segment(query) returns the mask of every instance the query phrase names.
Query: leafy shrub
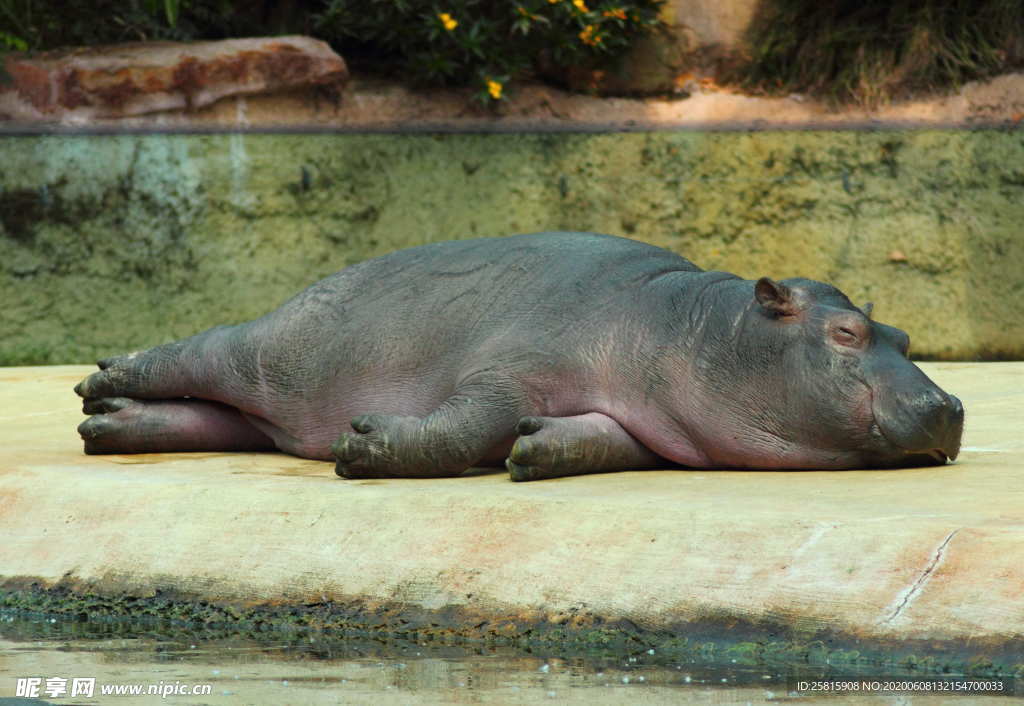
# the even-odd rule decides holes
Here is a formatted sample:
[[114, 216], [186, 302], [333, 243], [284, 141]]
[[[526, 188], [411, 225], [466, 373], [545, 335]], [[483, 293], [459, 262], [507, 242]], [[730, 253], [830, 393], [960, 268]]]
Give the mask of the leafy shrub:
[[239, 0], [0, 0], [0, 49], [46, 49], [69, 45], [90, 45], [137, 40], [192, 40], [302, 32], [333, 42], [342, 55], [428, 85], [475, 85], [477, 98], [487, 103], [504, 98], [506, 82], [528, 73], [541, 52], [555, 65], [595, 64], [616, 59], [636, 36], [658, 25], [658, 10], [665, 0], [525, 0], [506, 2], [487, 0], [273, 0], [254, 2]]
[[133, 41], [164, 40], [217, 39], [226, 37], [267, 34], [267, 28], [258, 3], [249, 4], [227, 0], [0, 0], [0, 43], [6, 44], [6, 49], [29, 50], [45, 50], [65, 46], [92, 45]]
[[503, 3], [489, 0], [328, 0], [327, 7], [317, 18], [317, 33], [337, 42], [338, 46], [374, 61], [378, 69], [400, 72], [417, 83], [432, 85], [475, 85], [477, 98], [483, 102], [503, 99], [506, 82], [529, 73], [539, 55], [558, 66], [593, 65], [615, 61], [637, 36], [655, 27], [663, 0], [524, 0]]

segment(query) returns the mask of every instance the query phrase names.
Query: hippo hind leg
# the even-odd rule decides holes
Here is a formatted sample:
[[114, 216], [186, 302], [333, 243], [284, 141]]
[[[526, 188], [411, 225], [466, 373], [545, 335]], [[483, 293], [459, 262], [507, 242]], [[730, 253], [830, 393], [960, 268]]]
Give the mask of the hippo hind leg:
[[177, 451], [243, 451], [272, 450], [276, 447], [271, 439], [246, 420], [237, 409], [221, 403], [195, 399], [157, 400], [141, 400], [122, 398], [87, 399], [83, 406], [84, 413], [92, 415], [78, 427], [87, 454], [172, 452]]
[[635, 439], [613, 419], [598, 412], [568, 417], [523, 417], [515, 428], [519, 436], [513, 445], [505, 464], [513, 481], [524, 481], [600, 472], [672, 467], [672, 463], [652, 452]]
[[74, 389], [79, 396], [88, 399], [123, 397], [135, 399], [176, 399], [191, 396], [207, 397], [220, 383], [225, 367], [230, 368], [233, 332], [237, 327], [219, 326], [182, 340], [161, 345], [145, 350], [105, 359], [98, 362], [99, 369], [80, 382]]
[[182, 346], [181, 342], [174, 342], [146, 350], [109, 358], [98, 361], [99, 370], [89, 375], [74, 388], [77, 394], [86, 399], [97, 399], [118, 397], [160, 399], [178, 398], [195, 393], [187, 367], [179, 362]]

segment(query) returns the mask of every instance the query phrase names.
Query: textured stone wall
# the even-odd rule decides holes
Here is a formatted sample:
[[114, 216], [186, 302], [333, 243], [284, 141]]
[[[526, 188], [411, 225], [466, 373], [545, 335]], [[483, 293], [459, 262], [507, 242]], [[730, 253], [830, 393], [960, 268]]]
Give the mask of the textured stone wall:
[[725, 2], [718, 0], [668, 0], [662, 13], [663, 19], [673, 27], [685, 27], [693, 32], [694, 38], [699, 46], [720, 46], [727, 50], [736, 48], [741, 42], [743, 36], [760, 4], [759, 0], [732, 0]]
[[318, 278], [367, 257], [431, 241], [553, 229], [591, 230], [630, 236], [678, 251], [708, 269], [726, 269], [747, 277], [805, 276], [832, 281], [858, 302], [875, 301], [875, 318], [907, 329], [917, 356], [945, 359], [1023, 358], [1024, 341], [1024, 131], [906, 131], [448, 135], [258, 134], [4, 137], [0, 143], [0, 364], [89, 362], [100, 356], [161, 343], [211, 326], [259, 316]]

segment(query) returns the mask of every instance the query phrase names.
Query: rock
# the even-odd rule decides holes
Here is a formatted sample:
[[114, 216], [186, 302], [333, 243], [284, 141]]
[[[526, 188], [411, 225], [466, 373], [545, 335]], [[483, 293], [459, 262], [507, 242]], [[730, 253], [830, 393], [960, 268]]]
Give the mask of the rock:
[[22, 122], [82, 123], [98, 118], [118, 118], [161, 111], [194, 110], [231, 95], [277, 92], [312, 85], [342, 86], [350, 77], [345, 63], [325, 42], [302, 36], [268, 37], [205, 42], [152, 42], [69, 49], [36, 54], [12, 53], [5, 56], [0, 74], [0, 118]]

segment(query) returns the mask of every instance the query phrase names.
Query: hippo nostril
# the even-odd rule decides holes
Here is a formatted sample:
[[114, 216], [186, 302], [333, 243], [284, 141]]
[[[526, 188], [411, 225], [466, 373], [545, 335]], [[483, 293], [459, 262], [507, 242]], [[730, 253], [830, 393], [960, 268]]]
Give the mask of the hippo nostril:
[[923, 395], [918, 398], [917, 407], [918, 419], [926, 420], [926, 424], [934, 429], [943, 427], [950, 428], [959, 426], [963, 422], [964, 410], [962, 404], [959, 399], [952, 395], [948, 395], [939, 390], [934, 390], [933, 394]]

